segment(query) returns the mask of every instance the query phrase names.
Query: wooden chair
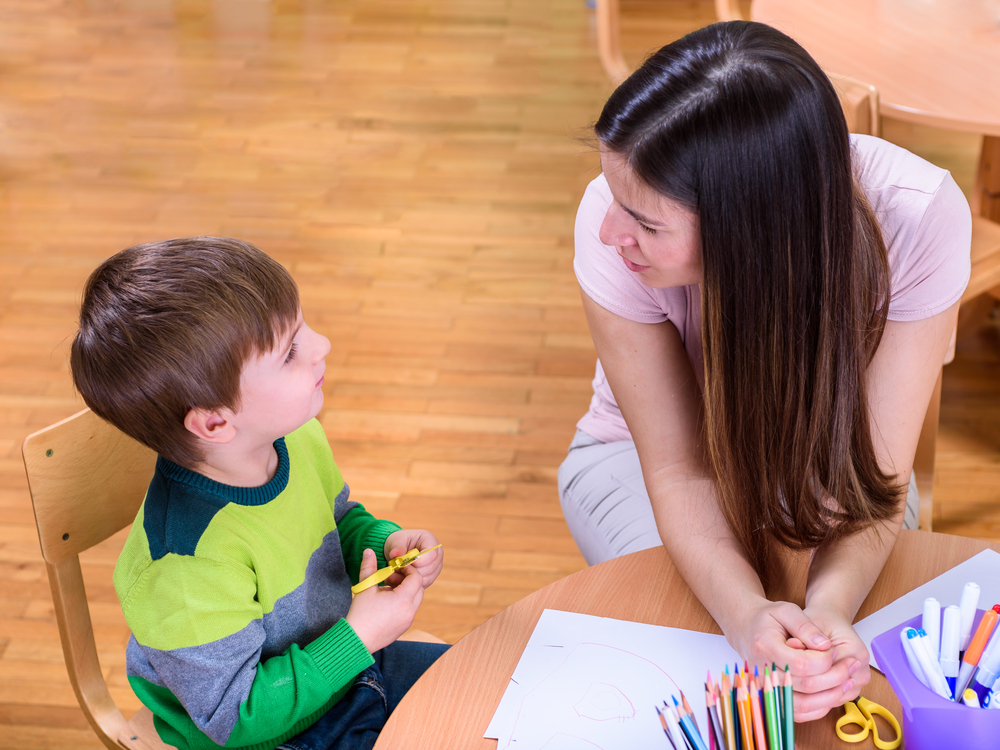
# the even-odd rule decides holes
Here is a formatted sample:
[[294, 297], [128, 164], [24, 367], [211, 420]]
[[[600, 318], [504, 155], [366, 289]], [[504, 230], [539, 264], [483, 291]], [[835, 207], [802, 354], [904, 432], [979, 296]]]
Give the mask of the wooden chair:
[[[100, 543], [132, 523], [143, 500], [155, 467], [155, 454], [86, 409], [68, 418], [25, 438], [22, 450], [42, 553], [50, 583], [66, 666], [80, 707], [100, 740], [110, 749], [165, 750], [172, 747], [163, 743], [155, 732], [152, 713], [144, 707], [127, 721], [112, 699], [101, 672], [79, 558], [80, 553]], [[445, 643], [440, 639], [420, 631], [410, 630], [401, 639]]]
[[[620, 9], [619, 0], [596, 0], [596, 16], [598, 51], [602, 65], [606, 73], [616, 86], [626, 79], [632, 71], [626, 63], [621, 49], [620, 32]], [[716, 13], [720, 21], [737, 20], [743, 19], [738, 0], [715, 0]]]
[[145, 707], [127, 721], [112, 699], [101, 672], [79, 558], [80, 553], [100, 543], [133, 522], [154, 471], [155, 454], [94, 415], [89, 409], [26, 437], [22, 450], [42, 552], [51, 588], [66, 666], [78, 702], [99, 739], [109, 748], [140, 748], [144, 750], [164, 750], [170, 747], [162, 742], [153, 728], [152, 715]]

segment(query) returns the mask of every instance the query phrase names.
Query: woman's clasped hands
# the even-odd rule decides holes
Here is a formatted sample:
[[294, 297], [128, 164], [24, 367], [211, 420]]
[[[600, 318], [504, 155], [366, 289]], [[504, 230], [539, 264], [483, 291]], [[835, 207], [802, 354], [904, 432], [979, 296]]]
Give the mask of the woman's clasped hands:
[[851, 625], [850, 619], [831, 608], [815, 605], [802, 609], [793, 603], [762, 601], [745, 622], [741, 637], [728, 636], [730, 644], [751, 663], [776, 664], [780, 670], [788, 665], [794, 688], [794, 718], [799, 723], [821, 718], [830, 710], [858, 697], [862, 687], [871, 680], [868, 650]]

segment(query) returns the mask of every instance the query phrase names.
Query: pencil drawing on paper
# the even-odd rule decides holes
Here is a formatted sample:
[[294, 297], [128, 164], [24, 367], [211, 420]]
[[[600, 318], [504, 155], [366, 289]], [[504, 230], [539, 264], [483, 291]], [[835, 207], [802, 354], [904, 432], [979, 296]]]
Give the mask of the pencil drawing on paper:
[[[587, 750], [620, 746], [624, 728], [638, 719], [637, 707], [647, 706], [649, 715], [643, 723], [653, 724], [653, 695], [661, 700], [680, 691], [677, 683], [659, 664], [624, 649], [606, 644], [587, 642], [568, 648], [564, 659], [550, 672], [539, 675], [537, 682], [525, 693], [518, 709], [508, 747], [524, 750], [533, 747], [543, 750]], [[538, 727], [548, 727], [540, 736], [534, 732]], [[663, 661], [668, 663], [670, 654], [663, 653]]]

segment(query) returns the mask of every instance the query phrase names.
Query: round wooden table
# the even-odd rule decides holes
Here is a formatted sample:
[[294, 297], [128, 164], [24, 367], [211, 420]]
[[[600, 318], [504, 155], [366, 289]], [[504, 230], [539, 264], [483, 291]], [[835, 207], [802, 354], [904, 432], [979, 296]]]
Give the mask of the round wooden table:
[[1000, 220], [1000, 27], [1000, 7], [995, 0], [769, 0], [754, 0], [751, 7], [752, 19], [774, 26], [799, 42], [826, 71], [859, 79], [878, 88], [882, 116], [953, 130], [985, 135], [972, 203], [974, 211], [995, 221]]
[[1000, 136], [1000, 7], [992, 0], [775, 0], [754, 0], [751, 10], [753, 19], [773, 26], [796, 39], [826, 70], [860, 79], [879, 89], [881, 113], [896, 118], [955, 130]]
[[[629, 555], [577, 572], [532, 594], [485, 622], [456, 644], [423, 675], [392, 714], [375, 747], [385, 750], [413, 750], [459, 748], [496, 749], [496, 740], [482, 738], [542, 610], [555, 609], [715, 633], [721, 632], [680, 576], [662, 547]], [[859, 619], [988, 547], [1000, 552], [1000, 544], [927, 532], [903, 531], [882, 573], [859, 612]], [[802, 602], [804, 592], [806, 555], [788, 555], [770, 593], [771, 598]], [[821, 720], [797, 726], [798, 750], [841, 746], [834, 736], [834, 721], [842, 712], [834, 711]], [[873, 679], [863, 694], [901, 716], [899, 703], [884, 677], [873, 669]]]

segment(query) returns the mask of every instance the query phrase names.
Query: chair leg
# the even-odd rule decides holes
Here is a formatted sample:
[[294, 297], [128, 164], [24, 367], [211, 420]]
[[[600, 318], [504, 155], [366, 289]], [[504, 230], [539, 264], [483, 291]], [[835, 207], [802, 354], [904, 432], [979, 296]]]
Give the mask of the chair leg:
[[922, 426], [913, 465], [919, 497], [919, 510], [918, 521], [920, 530], [932, 531], [934, 474], [937, 435], [938, 431], [943, 373], [943, 368], [937, 380]]

